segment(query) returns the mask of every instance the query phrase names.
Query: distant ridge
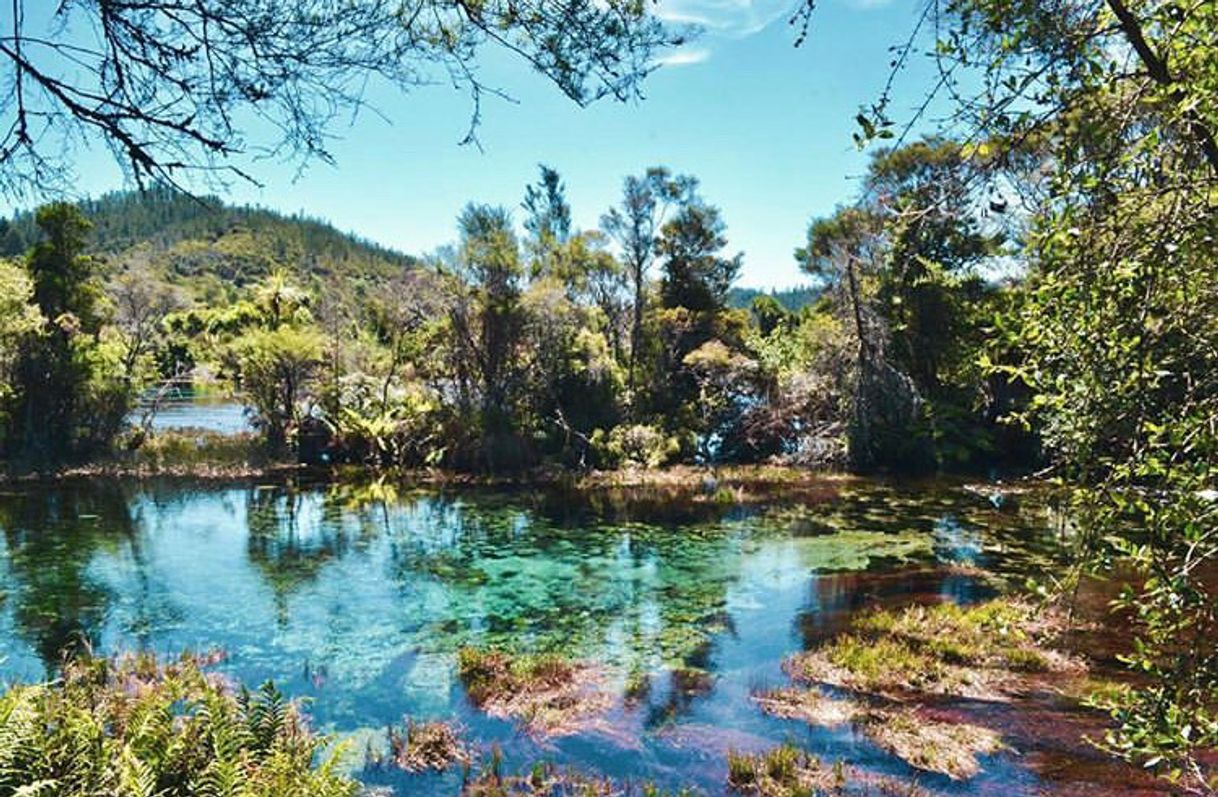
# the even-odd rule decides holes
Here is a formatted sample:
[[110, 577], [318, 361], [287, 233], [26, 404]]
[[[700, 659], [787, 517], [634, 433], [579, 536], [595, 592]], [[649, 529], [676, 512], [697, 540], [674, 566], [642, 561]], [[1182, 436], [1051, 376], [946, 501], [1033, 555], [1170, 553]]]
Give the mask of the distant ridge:
[[[219, 197], [190, 197], [168, 188], [155, 187], [143, 192], [113, 192], [77, 204], [94, 223], [90, 251], [104, 257], [120, 269], [136, 262], [161, 272], [168, 281], [203, 289], [204, 283], [218, 280], [226, 286], [239, 287], [258, 280], [279, 268], [306, 280], [327, 278], [372, 279], [384, 278], [419, 264], [417, 258], [341, 231], [324, 221], [297, 214], [290, 215], [259, 207], [226, 205]], [[0, 219], [0, 256], [20, 256], [39, 239], [33, 211], [22, 211], [7, 219]]]
[[729, 305], [736, 308], [745, 309], [750, 307], [754, 299], [763, 296], [770, 296], [790, 312], [797, 312], [804, 307], [812, 304], [818, 300], [823, 292], [821, 288], [811, 285], [807, 285], [781, 289], [773, 289], [765, 290], [752, 288], [736, 287], [731, 289], [728, 296]]

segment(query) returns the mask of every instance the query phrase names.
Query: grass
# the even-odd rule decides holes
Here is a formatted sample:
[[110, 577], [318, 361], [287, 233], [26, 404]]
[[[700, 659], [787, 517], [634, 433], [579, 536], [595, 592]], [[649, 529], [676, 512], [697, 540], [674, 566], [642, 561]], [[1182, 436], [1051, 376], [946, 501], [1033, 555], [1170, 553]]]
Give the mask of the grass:
[[515, 656], [499, 650], [465, 647], [458, 652], [458, 672], [470, 699], [476, 706], [492, 716], [515, 719], [523, 723], [527, 731], [534, 735], [546, 737], [566, 735], [585, 730], [597, 723], [610, 704], [610, 697], [602, 690], [600, 674], [588, 665], [572, 662], [552, 654]]
[[752, 797], [904, 797], [926, 797], [926, 793], [916, 785], [867, 773], [848, 767], [840, 762], [828, 767], [815, 757], [788, 743], [759, 754], [742, 754], [729, 751], [727, 759], [727, 788], [729, 792]]
[[960, 607], [953, 604], [908, 607], [898, 612], [880, 611], [859, 618], [848, 633], [841, 634], [818, 649], [792, 657], [784, 664], [789, 674], [800, 683], [820, 682], [868, 693], [895, 696], [922, 693], [993, 698], [1020, 686], [1020, 674], [1084, 672], [1082, 662], [1049, 647], [1062, 622], [1050, 609], [1040, 614], [1035, 607], [1015, 599], [999, 599], [971, 607]]
[[762, 797], [813, 797], [817, 795], [842, 793], [846, 785], [845, 769], [841, 766], [826, 767], [815, 757], [789, 744], [784, 744], [765, 753], [752, 755], [729, 752], [727, 759], [727, 785], [729, 790], [738, 794]]
[[402, 730], [392, 727], [387, 730], [388, 744], [388, 755], [368, 754], [368, 763], [375, 766], [390, 764], [407, 772], [444, 771], [454, 764], [467, 764], [470, 758], [468, 749], [462, 738], [461, 730], [456, 724], [442, 721], [417, 722], [409, 718]]
[[490, 759], [474, 777], [467, 776], [461, 791], [461, 797], [694, 797], [695, 793], [684, 789], [674, 793], [664, 792], [650, 784], [619, 784], [609, 779], [592, 777], [568, 770], [563, 770], [544, 762], [535, 763], [525, 775], [506, 775], [502, 773], [501, 759], [498, 750], [493, 750]]
[[[979, 757], [1002, 749], [1001, 737], [990, 729], [963, 723], [946, 723], [930, 720], [915, 708], [897, 709], [882, 707], [887, 700], [905, 701], [927, 695], [1001, 699], [1028, 686], [1030, 679], [1064, 675], [1072, 684], [1086, 681], [1084, 663], [1051, 647], [1066, 622], [1052, 610], [1042, 610], [1020, 599], [1002, 598], [966, 608], [952, 604], [908, 607], [899, 611], [878, 611], [857, 619], [850, 631], [839, 635], [817, 649], [788, 658], [783, 667], [799, 687], [762, 692], [754, 696], [764, 711], [777, 716], [829, 727], [851, 721], [878, 746], [917, 768], [959, 780], [971, 777], [980, 770]], [[827, 684], [854, 691], [865, 701], [861, 704], [827, 698], [814, 686]]]

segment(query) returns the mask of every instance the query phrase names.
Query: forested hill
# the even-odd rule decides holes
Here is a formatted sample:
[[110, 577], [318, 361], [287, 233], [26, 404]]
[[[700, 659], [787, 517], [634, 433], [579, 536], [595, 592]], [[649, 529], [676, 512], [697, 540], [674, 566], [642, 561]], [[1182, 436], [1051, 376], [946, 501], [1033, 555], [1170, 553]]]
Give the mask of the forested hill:
[[754, 299], [761, 296], [768, 296], [774, 299], [789, 312], [797, 312], [806, 306], [813, 304], [822, 294], [822, 290], [812, 285], [806, 285], [780, 289], [761, 290], [756, 288], [738, 287], [732, 288], [728, 295], [728, 302], [731, 307], [746, 309], [750, 307]]
[[[216, 291], [245, 286], [280, 268], [306, 279], [385, 277], [416, 264], [416, 258], [338, 230], [324, 221], [250, 206], [231, 206], [214, 197], [195, 198], [164, 188], [153, 188], [144, 192], [116, 192], [78, 203], [93, 225], [89, 247], [93, 253], [105, 256], [116, 268], [143, 267], [204, 295], [214, 295]], [[0, 219], [0, 256], [17, 256], [39, 240], [33, 212], [21, 212], [8, 219]]]

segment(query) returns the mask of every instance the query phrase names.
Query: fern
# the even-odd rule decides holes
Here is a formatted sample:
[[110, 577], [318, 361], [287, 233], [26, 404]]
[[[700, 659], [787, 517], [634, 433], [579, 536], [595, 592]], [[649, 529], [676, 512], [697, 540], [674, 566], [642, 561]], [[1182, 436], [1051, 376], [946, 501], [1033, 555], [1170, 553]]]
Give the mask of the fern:
[[323, 740], [307, 732], [294, 705], [269, 682], [252, 694], [244, 691], [235, 696], [202, 674], [200, 661], [188, 657], [164, 667], [148, 656], [112, 661], [89, 659], [68, 664], [61, 680], [38, 686], [14, 687], [0, 698], [0, 797], [98, 797], [104, 795], [134, 797], [356, 797], [356, 783], [340, 774], [332, 759], [315, 766]]

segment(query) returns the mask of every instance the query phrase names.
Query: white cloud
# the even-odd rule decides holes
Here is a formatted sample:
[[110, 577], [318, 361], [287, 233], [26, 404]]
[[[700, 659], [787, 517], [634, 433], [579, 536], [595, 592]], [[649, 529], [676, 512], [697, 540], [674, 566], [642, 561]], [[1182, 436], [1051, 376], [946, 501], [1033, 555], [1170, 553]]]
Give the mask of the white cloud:
[[704, 49], [680, 49], [667, 54], [657, 59], [656, 63], [663, 67], [677, 67], [693, 65], [705, 62], [711, 57], [711, 50], [703, 48]]
[[755, 34], [777, 20], [789, 16], [793, 11], [798, 0], [659, 0], [657, 15], [670, 22], [681, 24], [693, 24], [701, 26], [709, 32], [730, 37], [742, 37]]

